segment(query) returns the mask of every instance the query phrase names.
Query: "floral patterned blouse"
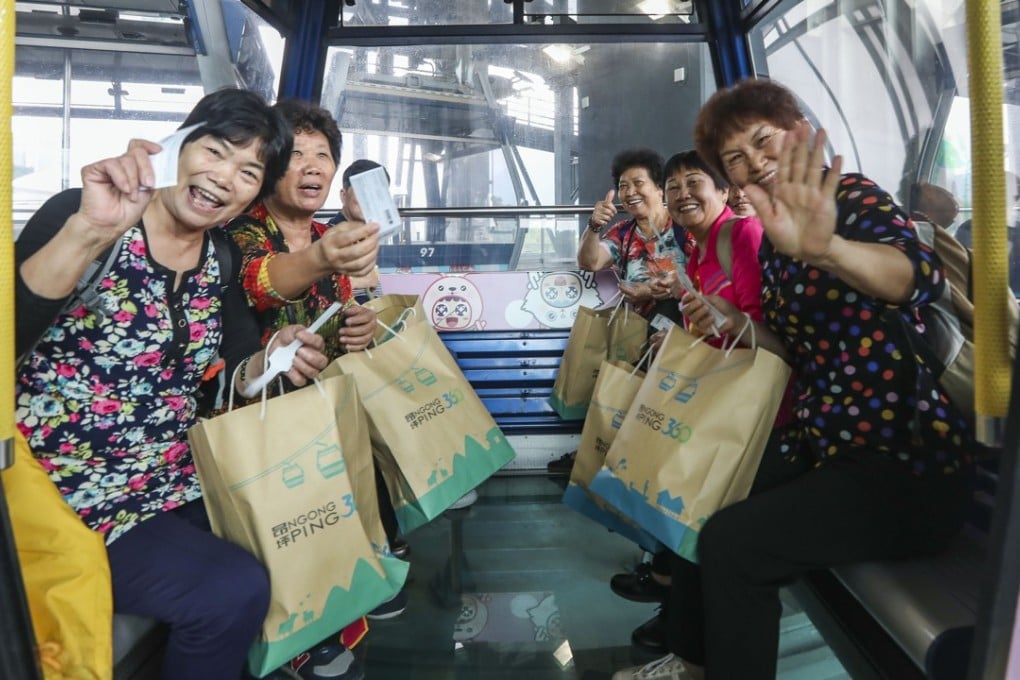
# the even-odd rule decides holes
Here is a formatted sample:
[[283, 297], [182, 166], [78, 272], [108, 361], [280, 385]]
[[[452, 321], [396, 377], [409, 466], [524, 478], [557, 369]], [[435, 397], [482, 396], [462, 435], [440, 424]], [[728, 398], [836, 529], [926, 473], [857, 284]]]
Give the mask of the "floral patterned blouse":
[[776, 252], [766, 238], [762, 244], [763, 282], [763, 311], [767, 324], [780, 335], [794, 359], [797, 426], [790, 428], [786, 449], [790, 459], [806, 453], [818, 464], [843, 453], [863, 449], [881, 452], [908, 467], [914, 474], [953, 473], [968, 465], [971, 435], [964, 419], [949, 402], [931, 371], [908, 349], [907, 332], [925, 332], [916, 308], [937, 299], [944, 284], [942, 271], [934, 252], [919, 241], [913, 226], [884, 190], [860, 174], [843, 175], [837, 193], [837, 233], [847, 239], [892, 245], [906, 254], [914, 264], [916, 287], [911, 299], [898, 308], [864, 295], [834, 275]]
[[[211, 237], [204, 238], [205, 256], [196, 268], [184, 273], [179, 287], [173, 291], [175, 273], [150, 259], [144, 227], [140, 223], [126, 231], [115, 264], [102, 280], [102, 319], [80, 304], [53, 320], [18, 370], [16, 390], [16, 419], [34, 454], [87, 525], [105, 535], [108, 544], [140, 522], [202, 496], [186, 437], [187, 429], [196, 422], [196, 392], [223, 339], [223, 306], [220, 265]], [[22, 319], [23, 290], [19, 290], [19, 325]]]
[[[277, 253], [290, 252], [281, 231], [263, 204], [259, 204], [246, 214], [231, 221], [225, 228], [242, 251], [241, 273], [244, 288], [249, 304], [254, 308], [262, 334], [262, 342], [264, 346], [276, 330], [288, 324], [309, 325], [335, 301], [346, 303], [352, 301], [353, 293], [348, 275], [334, 274], [312, 284], [304, 297], [298, 300], [289, 300], [279, 295], [270, 284], [267, 265]], [[344, 316], [337, 314], [318, 331], [325, 340], [325, 353], [332, 359], [344, 353], [339, 334]], [[312, 243], [318, 241], [330, 227], [312, 220], [310, 228]]]
[[[690, 251], [694, 246], [693, 236], [670, 220], [666, 228], [654, 239], [644, 237], [633, 218], [616, 223], [602, 236], [600, 244], [608, 250], [623, 280], [637, 282], [646, 282], [656, 275], [685, 269]], [[650, 316], [655, 311], [655, 300], [650, 300], [635, 306], [636, 310], [645, 317]]]

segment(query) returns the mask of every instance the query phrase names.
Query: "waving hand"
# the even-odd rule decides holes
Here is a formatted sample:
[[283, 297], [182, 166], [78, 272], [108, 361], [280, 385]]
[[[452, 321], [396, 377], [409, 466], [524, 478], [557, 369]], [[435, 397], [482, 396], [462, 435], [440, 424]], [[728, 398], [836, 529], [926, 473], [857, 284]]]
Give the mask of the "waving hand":
[[778, 176], [771, 195], [760, 186], [749, 184], [743, 188], [757, 210], [767, 236], [777, 250], [805, 262], [814, 263], [824, 260], [828, 257], [836, 227], [836, 210], [835, 195], [840, 176], [842, 160], [838, 155], [833, 161], [831, 169], [823, 175], [825, 132], [821, 129], [813, 136], [805, 124], [786, 133], [777, 168]]

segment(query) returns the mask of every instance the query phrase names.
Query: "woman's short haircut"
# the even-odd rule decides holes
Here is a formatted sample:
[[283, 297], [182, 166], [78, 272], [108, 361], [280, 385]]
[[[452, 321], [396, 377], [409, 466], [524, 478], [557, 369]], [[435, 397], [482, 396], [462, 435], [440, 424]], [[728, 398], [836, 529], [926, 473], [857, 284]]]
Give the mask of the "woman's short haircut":
[[303, 100], [295, 99], [285, 99], [277, 102], [274, 108], [280, 112], [289, 123], [294, 134], [299, 133], [319, 132], [326, 137], [335, 166], [339, 164], [342, 142], [342, 136], [337, 124], [331, 113], [327, 110]]
[[197, 103], [180, 127], [184, 128], [196, 124], [200, 126], [186, 137], [184, 145], [208, 134], [240, 147], [256, 139], [261, 141], [259, 159], [265, 166], [263, 181], [257, 200], [271, 192], [288, 167], [292, 150], [293, 138], [289, 126], [280, 113], [271, 107], [255, 92], [233, 88], [225, 88], [206, 95]]
[[666, 182], [678, 171], [684, 169], [697, 169], [709, 176], [718, 190], [729, 190], [729, 183], [724, 176], [707, 164], [696, 150], [686, 150], [673, 155], [666, 162], [663, 169], [663, 174]]
[[725, 140], [758, 121], [766, 121], [785, 130], [792, 130], [804, 117], [796, 98], [790, 90], [774, 81], [762, 80], [743, 80], [729, 88], [719, 90], [713, 94], [699, 112], [694, 125], [694, 141], [697, 151], [706, 162], [720, 173], [726, 174], [720, 155], [721, 147]]
[[645, 148], [629, 149], [619, 152], [613, 159], [611, 166], [611, 171], [614, 187], [618, 186], [620, 178], [626, 171], [635, 168], [644, 168], [649, 176], [659, 188], [663, 187], [663, 174], [662, 169], [663, 161], [662, 156], [653, 150]]

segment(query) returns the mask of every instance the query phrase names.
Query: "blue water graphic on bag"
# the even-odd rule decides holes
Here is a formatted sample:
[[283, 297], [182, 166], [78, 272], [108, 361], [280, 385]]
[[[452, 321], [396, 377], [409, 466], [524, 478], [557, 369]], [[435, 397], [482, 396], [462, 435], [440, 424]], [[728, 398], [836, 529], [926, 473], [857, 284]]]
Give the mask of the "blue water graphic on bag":
[[629, 518], [673, 552], [696, 563], [696, 548], [698, 532], [708, 518], [699, 518], [696, 527], [688, 526], [679, 519], [684, 507], [683, 498], [671, 496], [667, 490], [662, 490], [652, 498], [648, 497], [648, 480], [643, 489], [630, 488], [609, 469], [605, 467], [597, 473], [590, 486], [591, 492]]
[[564, 504], [613, 532], [618, 534], [632, 541], [646, 551], [654, 553], [661, 547], [661, 543], [653, 535], [637, 526], [628, 523], [619, 516], [600, 507], [588, 494], [582, 487], [576, 484], [570, 484], [566, 490], [562, 499]]

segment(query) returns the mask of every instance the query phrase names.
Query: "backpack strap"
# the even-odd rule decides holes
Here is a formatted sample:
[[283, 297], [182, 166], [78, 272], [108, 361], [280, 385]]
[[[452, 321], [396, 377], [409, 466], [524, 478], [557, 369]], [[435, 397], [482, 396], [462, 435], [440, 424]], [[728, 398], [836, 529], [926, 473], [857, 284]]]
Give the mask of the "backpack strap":
[[232, 252], [232, 240], [222, 227], [217, 227], [210, 230], [210, 235], [218, 262], [221, 274], [221, 288], [223, 292], [232, 284], [237, 280], [237, 273], [234, 269], [234, 264]]
[[[100, 306], [100, 299], [101, 289], [99, 284], [111, 269], [116, 261], [123, 242], [123, 235], [112, 244], [96, 259], [89, 263], [76, 284], [73, 291], [58, 312], [57, 317], [63, 316], [81, 304], [100, 319], [105, 319], [107, 311]], [[35, 350], [42, 338], [40, 337], [22, 354], [17, 358], [16, 369], [20, 367]]]
[[101, 288], [100, 283], [109, 272], [116, 261], [123, 242], [123, 236], [121, 236], [97, 259], [90, 263], [76, 284], [74, 291], [62, 308], [60, 313], [65, 314], [80, 304], [84, 304], [87, 309], [101, 320], [105, 318], [107, 312], [100, 305]]
[[716, 254], [719, 262], [727, 278], [732, 280], [732, 230], [733, 226], [741, 217], [732, 217], [722, 224], [717, 235], [716, 244]]

